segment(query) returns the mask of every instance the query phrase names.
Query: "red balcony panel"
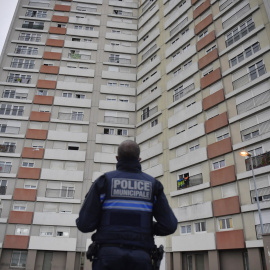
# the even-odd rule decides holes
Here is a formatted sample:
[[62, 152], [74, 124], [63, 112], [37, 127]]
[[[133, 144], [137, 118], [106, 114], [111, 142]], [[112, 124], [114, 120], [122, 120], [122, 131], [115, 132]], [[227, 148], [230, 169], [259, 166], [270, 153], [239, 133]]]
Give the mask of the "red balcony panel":
[[13, 195], [13, 200], [26, 201], [35, 201], [36, 199], [37, 190], [35, 189], [28, 189], [20, 188], [16, 188]]
[[40, 73], [51, 74], [58, 74], [59, 72], [59, 66], [50, 66], [42, 65], [40, 69]]
[[21, 250], [28, 249], [29, 237], [30, 236], [16, 235], [6, 235], [4, 241], [3, 248], [10, 249], [19, 249]]
[[222, 89], [214, 93], [203, 99], [203, 108], [204, 110], [208, 110], [210, 108], [215, 106], [225, 100], [224, 89]]
[[50, 105], [54, 104], [53, 103], [53, 101], [54, 97], [52, 96], [47, 96], [35, 95], [33, 102], [35, 104]]
[[211, 32], [203, 38], [197, 42], [197, 51], [199, 51], [208, 45], [216, 39], [215, 32], [214, 30]]
[[55, 22], [67, 23], [69, 19], [69, 17], [67, 16], [61, 16], [53, 15], [52, 17], [52, 21]]
[[218, 68], [217, 69], [213, 71], [207, 75], [205, 77], [201, 78], [201, 88], [203, 89], [211, 85], [221, 79], [221, 70], [222, 69]]
[[56, 34], [65, 35], [66, 33], [66, 28], [58, 27], [50, 27], [49, 29], [49, 33], [52, 34]]
[[40, 177], [41, 169], [39, 168], [32, 168], [24, 167], [20, 167], [18, 171], [17, 177], [21, 179], [34, 179], [38, 180]]
[[30, 115], [30, 121], [48, 122], [50, 121], [50, 119], [51, 113], [47, 112], [38, 112], [32, 111]]
[[69, 12], [71, 8], [71, 7], [66, 5], [62, 5], [56, 4], [54, 8], [55, 11], [60, 11]]
[[195, 26], [195, 34], [197, 35], [199, 33], [213, 22], [213, 16], [214, 15], [210, 14], [208, 16]]
[[236, 249], [241, 249], [245, 248], [245, 242], [243, 230], [231, 230], [233, 231], [216, 232], [216, 238], [217, 250]]
[[38, 159], [42, 159], [44, 155], [44, 149], [42, 148], [36, 148], [28, 147], [24, 147], [22, 153], [22, 158], [29, 158]]
[[17, 224], [26, 224], [28, 225], [32, 224], [33, 214], [33, 212], [21, 211], [10, 211], [8, 222], [8, 223]]
[[220, 185], [225, 184], [236, 181], [235, 167], [234, 165], [213, 171], [210, 172], [210, 176], [211, 186], [216, 186]]
[[50, 60], [61, 60], [62, 53], [51, 52], [45, 51], [43, 55], [43, 59]]
[[221, 114], [210, 119], [205, 122], [205, 127], [206, 133], [209, 133], [219, 129], [223, 127], [228, 125], [228, 121], [227, 112], [225, 112]]
[[37, 88], [51, 89], [55, 89], [56, 87], [56, 81], [46, 80], [41, 80], [39, 79], [37, 83]]
[[191, 4], [193, 5], [198, 1], [200, 0], [191, 0]]
[[208, 65], [213, 62], [217, 59], [218, 59], [218, 51], [219, 50], [215, 49], [203, 57], [199, 59], [198, 65], [199, 63], [199, 69], [202, 69]]
[[225, 139], [224, 139], [215, 143], [208, 145], [207, 148], [208, 158], [211, 159], [227, 153], [232, 152], [232, 147], [231, 138], [227, 138]]
[[209, 8], [211, 4], [210, 5], [210, 0], [206, 0], [206, 1], [193, 11], [193, 17], [194, 19], [201, 15], [204, 12]]
[[211, 203], [213, 203], [213, 208], [214, 216], [216, 217], [235, 214], [242, 212], [241, 211], [240, 209], [239, 196], [233, 196], [235, 197], [224, 198], [226, 199], [215, 200]]
[[45, 140], [47, 139], [47, 135], [48, 131], [47, 130], [33, 129], [28, 129], [26, 133], [26, 139], [34, 139]]
[[59, 47], [63, 47], [64, 45], [64, 40], [52, 39], [47, 39], [46, 46]]

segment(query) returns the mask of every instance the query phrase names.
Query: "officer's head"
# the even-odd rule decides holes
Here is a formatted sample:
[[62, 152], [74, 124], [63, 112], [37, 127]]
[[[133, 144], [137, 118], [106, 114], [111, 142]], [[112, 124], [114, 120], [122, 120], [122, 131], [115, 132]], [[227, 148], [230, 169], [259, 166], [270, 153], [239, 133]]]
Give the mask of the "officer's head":
[[140, 150], [139, 145], [135, 142], [130, 140], [126, 140], [119, 145], [118, 149], [118, 153], [117, 160], [120, 159], [128, 159], [135, 158], [139, 160], [140, 160]]

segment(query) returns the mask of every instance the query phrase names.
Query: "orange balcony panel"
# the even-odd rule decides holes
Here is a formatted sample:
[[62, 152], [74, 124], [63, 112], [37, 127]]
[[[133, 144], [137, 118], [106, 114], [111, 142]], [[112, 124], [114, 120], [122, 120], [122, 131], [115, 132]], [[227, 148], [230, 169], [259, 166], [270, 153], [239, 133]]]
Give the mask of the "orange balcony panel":
[[203, 99], [203, 109], [206, 110], [207, 110], [212, 107], [220, 103], [225, 100], [224, 89], [222, 89], [214, 93]]
[[34, 139], [45, 140], [47, 139], [47, 135], [48, 131], [47, 130], [33, 129], [28, 129], [26, 133], [26, 138], [29, 139]]
[[56, 27], [50, 27], [49, 29], [49, 33], [52, 34], [56, 34], [65, 35], [66, 33], [66, 28]]
[[60, 5], [56, 4], [54, 8], [55, 11], [60, 11], [69, 12], [71, 8], [70, 6], [64, 5]]
[[213, 15], [211, 14], [209, 15], [199, 23], [195, 26], [195, 33], [196, 35], [208, 26], [213, 22]]
[[193, 0], [191, 1], [192, 5], [194, 4], [199, 0]]
[[199, 51], [208, 45], [216, 39], [215, 31], [214, 30], [211, 32], [203, 38], [197, 42], [197, 51]]
[[36, 179], [36, 180], [40, 178], [41, 169], [39, 168], [32, 168], [24, 167], [20, 167], [18, 171], [18, 173], [17, 177], [21, 179]]
[[6, 235], [4, 241], [3, 248], [10, 249], [28, 249], [29, 237], [30, 236], [16, 235]]
[[61, 55], [61, 53], [51, 52], [45, 51], [43, 55], [43, 59], [50, 60], [61, 60], [62, 53]]
[[45, 96], [35, 95], [33, 102], [35, 104], [50, 105], [54, 104], [53, 103], [53, 101], [54, 97], [52, 96]]
[[217, 59], [218, 59], [218, 51], [219, 50], [215, 49], [203, 57], [199, 59], [198, 63], [199, 67], [199, 69], [202, 69]]
[[229, 183], [236, 181], [235, 167], [234, 165], [213, 171], [210, 172], [210, 178], [211, 186], [216, 186]]
[[207, 148], [208, 158], [211, 159], [227, 153], [232, 152], [232, 147], [231, 138], [227, 138], [225, 139], [224, 139], [215, 143], [208, 145]]
[[194, 20], [196, 18], [204, 12], [209, 8], [211, 4], [210, 5], [210, 0], [206, 0], [206, 1], [193, 11], [193, 16]]
[[236, 249], [241, 249], [245, 248], [245, 242], [243, 230], [231, 230], [233, 231], [216, 232], [216, 238], [217, 250]]
[[67, 23], [69, 19], [69, 17], [67, 16], [61, 16], [53, 15], [52, 18], [53, 23], [54, 22], [58, 22]]
[[32, 223], [33, 213], [34, 212], [18, 211], [10, 211], [8, 222], [8, 223], [17, 224], [26, 224], [30, 225]]
[[205, 76], [206, 77], [201, 78], [201, 88], [203, 89], [207, 87], [221, 79], [221, 70], [222, 69], [218, 68], [217, 69]]
[[214, 216], [216, 217], [235, 214], [242, 212], [240, 210], [239, 196], [233, 196], [235, 197], [224, 198], [226, 199], [215, 200], [211, 203], [213, 203], [213, 208]]
[[58, 74], [59, 72], [59, 66], [50, 66], [42, 65], [40, 69], [40, 73], [53, 74]]
[[38, 148], [24, 147], [22, 153], [22, 158], [29, 158], [38, 159], [42, 159], [44, 155], [44, 149], [42, 148]]
[[55, 89], [56, 87], [56, 81], [46, 80], [41, 80], [39, 79], [37, 83], [37, 88], [51, 89]]
[[26, 201], [35, 201], [36, 199], [37, 190], [35, 189], [30, 189], [16, 188], [13, 195], [13, 200]]
[[38, 112], [32, 111], [30, 115], [30, 121], [48, 122], [50, 121], [50, 119], [51, 113], [45, 112]]
[[64, 45], [64, 40], [52, 39], [47, 39], [46, 46], [59, 47], [63, 47]]
[[227, 112], [225, 112], [221, 114], [210, 119], [205, 122], [205, 127], [206, 133], [209, 133], [219, 129], [223, 127], [228, 125], [228, 121]]

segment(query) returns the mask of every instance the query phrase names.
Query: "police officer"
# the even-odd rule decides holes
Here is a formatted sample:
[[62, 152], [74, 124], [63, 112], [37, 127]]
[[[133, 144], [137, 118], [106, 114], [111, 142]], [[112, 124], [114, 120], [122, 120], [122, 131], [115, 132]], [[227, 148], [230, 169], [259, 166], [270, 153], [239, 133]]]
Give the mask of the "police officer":
[[[163, 191], [163, 187], [161, 183], [149, 175], [141, 171], [140, 158], [140, 148], [135, 142], [128, 140], [121, 143], [118, 148], [117, 165], [117, 170], [106, 173], [100, 177], [94, 182], [86, 196], [78, 217], [76, 221], [78, 229], [85, 233], [97, 230], [92, 236], [92, 240], [99, 245], [97, 255], [93, 263], [93, 270], [152, 270], [152, 265], [150, 255], [150, 251], [154, 246], [154, 235], [161, 236], [165, 236], [174, 233], [177, 227], [177, 220], [170, 207]], [[152, 221], [154, 216], [156, 221]]]

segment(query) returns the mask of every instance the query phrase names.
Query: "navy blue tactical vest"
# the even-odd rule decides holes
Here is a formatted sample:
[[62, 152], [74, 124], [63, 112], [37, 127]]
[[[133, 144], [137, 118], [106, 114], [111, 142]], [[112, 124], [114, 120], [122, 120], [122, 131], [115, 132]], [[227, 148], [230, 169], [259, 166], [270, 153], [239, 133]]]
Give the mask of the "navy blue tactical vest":
[[154, 192], [156, 180], [151, 176], [141, 172], [135, 172], [116, 170], [105, 174], [107, 181], [104, 195], [101, 193], [101, 200], [103, 201], [101, 221], [96, 233], [93, 236], [93, 240], [99, 243], [114, 244], [121, 244], [145, 248], [152, 248], [154, 245], [154, 240], [152, 230], [152, 211], [155, 197]]

